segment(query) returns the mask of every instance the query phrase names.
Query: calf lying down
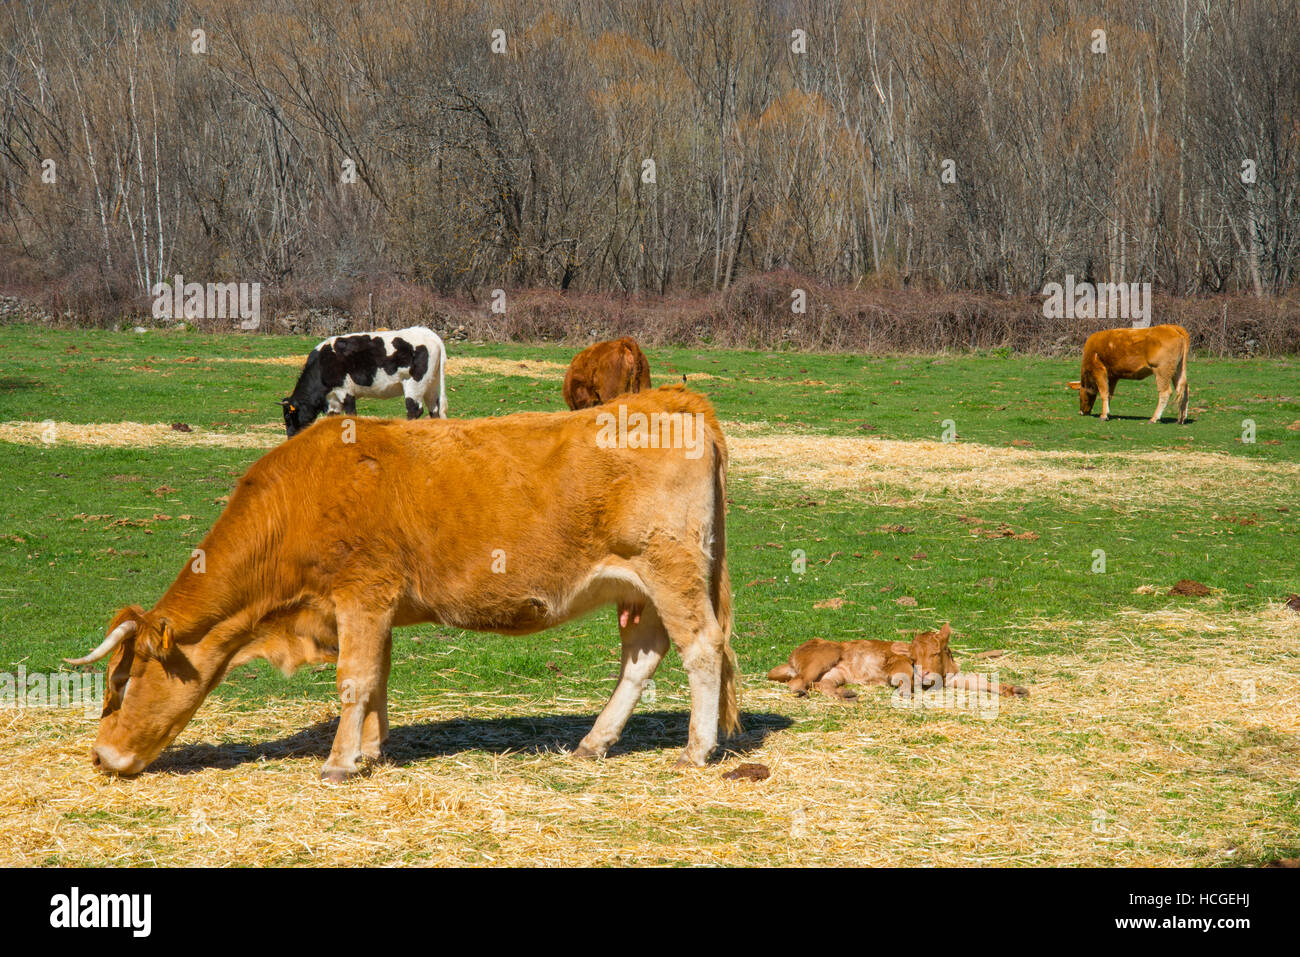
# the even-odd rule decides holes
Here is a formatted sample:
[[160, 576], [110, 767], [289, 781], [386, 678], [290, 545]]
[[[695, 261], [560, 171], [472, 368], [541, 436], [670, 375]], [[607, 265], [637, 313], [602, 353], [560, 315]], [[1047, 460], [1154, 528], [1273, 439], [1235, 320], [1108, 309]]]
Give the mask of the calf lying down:
[[911, 642], [874, 640], [840, 642], [812, 639], [795, 649], [788, 662], [768, 672], [769, 680], [788, 683], [795, 695], [804, 696], [811, 687], [839, 700], [850, 700], [858, 696], [846, 685], [857, 684], [890, 685], [910, 694], [916, 680], [925, 689], [940, 681], [944, 687], [970, 691], [999, 693], [1005, 696], [1027, 696], [1026, 688], [988, 681], [987, 675], [959, 672], [960, 666], [949, 652], [950, 624], [945, 624], [941, 630], [917, 633]]

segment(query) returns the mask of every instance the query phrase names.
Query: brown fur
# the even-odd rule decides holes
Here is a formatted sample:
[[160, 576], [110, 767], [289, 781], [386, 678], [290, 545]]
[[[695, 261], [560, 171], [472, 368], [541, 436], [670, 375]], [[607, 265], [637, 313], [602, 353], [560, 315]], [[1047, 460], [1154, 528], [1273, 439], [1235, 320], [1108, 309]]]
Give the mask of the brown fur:
[[[960, 666], [949, 651], [950, 625], [946, 623], [940, 631], [918, 632], [911, 642], [872, 640], [841, 642], [812, 639], [795, 649], [787, 663], [779, 666], [768, 673], [769, 680], [788, 683], [793, 693], [802, 697], [812, 687], [836, 699], [849, 700], [857, 695], [844, 686], [852, 684], [887, 684], [911, 692], [915, 675], [919, 674], [923, 688], [936, 682], [978, 690], [988, 686], [982, 675], [959, 675]], [[1003, 684], [999, 690], [1002, 695], [1028, 694], [1023, 688]]]
[[1090, 415], [1097, 396], [1102, 398], [1101, 420], [1109, 419], [1109, 402], [1120, 379], [1144, 379], [1154, 374], [1157, 380], [1158, 404], [1150, 422], [1158, 422], [1171, 393], [1177, 391], [1179, 404], [1178, 424], [1185, 423], [1189, 394], [1186, 372], [1190, 346], [1189, 334], [1180, 326], [1167, 324], [1146, 328], [1119, 328], [1094, 333], [1085, 341], [1080, 380], [1068, 383], [1070, 388], [1079, 391], [1080, 414]]
[[[114, 652], [109, 672], [131, 675], [124, 694], [108, 689], [95, 754], [107, 770], [133, 774], [150, 763], [183, 727], [228, 669], [261, 656], [287, 672], [306, 662], [337, 660], [343, 715], [326, 770], [332, 780], [353, 772], [360, 757], [374, 758], [387, 732], [386, 690], [392, 626], [422, 622], [519, 636], [552, 627], [605, 604], [640, 603], [647, 614], [621, 630], [626, 677], [578, 753], [601, 755], [612, 745], [670, 639], [682, 656], [692, 683], [692, 721], [686, 763], [701, 764], [716, 741], [718, 727], [730, 732], [739, 726], [735, 664], [729, 643], [733, 615], [725, 554], [725, 441], [713, 409], [701, 395], [670, 386], [625, 399], [631, 411], [701, 414], [703, 456], [690, 460], [681, 449], [605, 449], [596, 444], [598, 412], [530, 413], [481, 420], [324, 418], [257, 461], [240, 480], [225, 510], [201, 544], [207, 567], [200, 573], [189, 563], [153, 609], [125, 608], [112, 624], [133, 618], [138, 630]], [[342, 439], [348, 422], [355, 428], [355, 442]]]
[[563, 397], [569, 408], [574, 410], [592, 407], [607, 402], [620, 395], [640, 392], [652, 388], [648, 361], [636, 341], [628, 336], [619, 339], [597, 343], [580, 352], [572, 361], [566, 373], [563, 385]]

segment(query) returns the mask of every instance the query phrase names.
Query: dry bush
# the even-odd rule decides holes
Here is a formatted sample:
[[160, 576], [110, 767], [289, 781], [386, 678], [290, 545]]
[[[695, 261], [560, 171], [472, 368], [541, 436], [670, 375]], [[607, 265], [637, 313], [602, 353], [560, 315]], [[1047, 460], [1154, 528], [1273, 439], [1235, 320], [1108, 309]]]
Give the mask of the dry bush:
[[[556, 342], [575, 346], [629, 334], [648, 346], [695, 346], [875, 353], [920, 353], [1004, 350], [1022, 354], [1067, 355], [1077, 353], [1090, 333], [1123, 324], [1116, 320], [1047, 319], [1039, 297], [907, 288], [830, 286], [788, 270], [743, 276], [723, 292], [702, 295], [622, 297], [601, 293], [547, 289], [508, 289], [506, 313], [492, 313], [490, 290], [475, 299], [451, 296], [388, 275], [362, 281], [262, 286], [262, 331], [321, 335], [423, 324], [448, 339], [499, 342]], [[1194, 351], [1219, 356], [1300, 355], [1300, 302], [1293, 298], [1218, 297], [1179, 298], [1156, 294], [1152, 305], [1152, 323], [1177, 323], [1188, 329]], [[54, 283], [34, 286], [28, 274], [11, 264], [0, 274], [16, 280], [0, 286], [33, 308], [4, 310], [0, 318], [98, 327], [123, 322], [152, 324], [149, 299], [117, 299], [102, 277], [80, 270]], [[229, 330], [231, 320], [201, 320], [195, 324], [204, 331]], [[793, 289], [806, 291], [806, 313], [791, 310]]]

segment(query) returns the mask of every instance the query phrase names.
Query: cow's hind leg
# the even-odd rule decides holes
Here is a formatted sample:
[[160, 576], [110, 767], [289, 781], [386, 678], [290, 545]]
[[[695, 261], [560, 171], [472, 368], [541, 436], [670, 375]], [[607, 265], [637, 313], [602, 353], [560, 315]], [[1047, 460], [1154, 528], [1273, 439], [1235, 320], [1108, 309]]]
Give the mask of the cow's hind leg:
[[688, 677], [691, 695], [691, 704], [688, 743], [678, 760], [678, 766], [703, 766], [717, 743], [724, 675], [724, 665], [728, 652], [724, 633], [712, 610], [707, 590], [701, 582], [701, 587], [689, 591], [680, 599], [659, 602], [659, 611], [669, 635], [681, 656]]
[[592, 728], [574, 752], [575, 756], [587, 758], [603, 757], [620, 736], [626, 723], [668, 648], [669, 638], [662, 621], [653, 605], [647, 605], [641, 613], [639, 622], [630, 621], [626, 626], [619, 625], [622, 647], [622, 662], [619, 679], [614, 692]]
[[1158, 393], [1158, 402], [1155, 412], [1149, 421], [1154, 424], [1159, 422], [1168, 401], [1172, 393], [1172, 375], [1168, 370], [1156, 369], [1156, 381]]
[[376, 759], [387, 733], [387, 683], [391, 662], [391, 614], [352, 608], [340, 608], [338, 612], [339, 653], [336, 679], [342, 705], [341, 714], [333, 746], [322, 771], [322, 780], [338, 783], [357, 773], [365, 758]]

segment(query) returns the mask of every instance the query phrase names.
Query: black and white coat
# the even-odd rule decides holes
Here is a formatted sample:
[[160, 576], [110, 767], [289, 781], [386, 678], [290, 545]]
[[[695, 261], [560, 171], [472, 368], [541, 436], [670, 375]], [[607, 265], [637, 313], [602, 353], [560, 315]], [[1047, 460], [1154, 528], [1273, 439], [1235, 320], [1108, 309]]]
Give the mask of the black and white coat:
[[287, 434], [290, 438], [324, 414], [355, 413], [355, 397], [384, 398], [404, 394], [408, 419], [416, 419], [427, 408], [430, 417], [448, 417], [444, 382], [445, 348], [440, 336], [424, 326], [379, 333], [358, 333], [331, 337], [318, 344], [309, 355], [292, 394], [281, 400]]

